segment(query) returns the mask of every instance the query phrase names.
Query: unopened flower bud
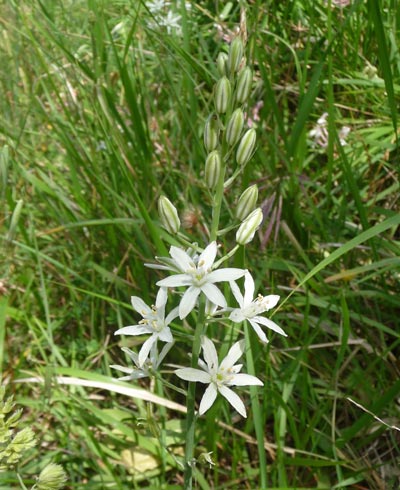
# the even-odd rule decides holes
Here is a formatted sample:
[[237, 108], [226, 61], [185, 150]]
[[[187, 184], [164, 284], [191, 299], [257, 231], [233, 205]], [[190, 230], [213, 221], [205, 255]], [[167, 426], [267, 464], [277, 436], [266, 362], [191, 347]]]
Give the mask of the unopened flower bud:
[[244, 220], [237, 231], [236, 236], [236, 242], [241, 245], [244, 245], [250, 242], [253, 238], [255, 233], [258, 229], [263, 219], [263, 214], [261, 208], [257, 208]]
[[214, 97], [216, 112], [222, 114], [226, 112], [231, 98], [231, 85], [227, 77], [223, 76], [217, 83], [215, 89]]
[[172, 234], [176, 234], [179, 230], [180, 226], [180, 222], [177, 211], [175, 207], [167, 197], [161, 196], [158, 201], [158, 209], [161, 222], [163, 226], [168, 232]]
[[221, 172], [221, 160], [219, 152], [217, 150], [213, 150], [207, 157], [205, 165], [205, 178], [207, 186], [211, 189], [215, 188], [219, 180]]
[[243, 57], [243, 43], [240, 37], [236, 37], [232, 42], [230, 46], [227, 64], [228, 70], [230, 74], [232, 74], [238, 71], [241, 62]]
[[256, 139], [256, 131], [252, 128], [247, 131], [242, 138], [238, 147], [236, 154], [236, 160], [238, 165], [242, 166], [248, 163], [253, 153], [255, 145]]
[[219, 132], [219, 124], [217, 116], [215, 114], [211, 114], [207, 120], [205, 125], [204, 136], [204, 144], [207, 151], [208, 152], [215, 150], [218, 144]]
[[42, 470], [39, 476], [36, 485], [33, 487], [38, 490], [58, 490], [62, 488], [67, 480], [67, 476], [61, 465], [50, 463]]
[[238, 74], [238, 80], [236, 90], [236, 101], [241, 104], [244, 104], [248, 98], [250, 94], [252, 86], [253, 76], [252, 70], [248, 67], [246, 67]]
[[226, 53], [222, 52], [221, 51], [218, 55], [217, 60], [217, 67], [219, 75], [222, 77], [227, 75], [227, 64], [228, 56]]
[[244, 122], [244, 116], [243, 111], [239, 108], [234, 111], [227, 125], [225, 137], [228, 145], [233, 146], [238, 142], [242, 133]]
[[240, 197], [236, 209], [236, 216], [241, 222], [248, 217], [250, 213], [254, 210], [257, 202], [258, 196], [258, 189], [256, 185], [252, 185], [243, 192]]

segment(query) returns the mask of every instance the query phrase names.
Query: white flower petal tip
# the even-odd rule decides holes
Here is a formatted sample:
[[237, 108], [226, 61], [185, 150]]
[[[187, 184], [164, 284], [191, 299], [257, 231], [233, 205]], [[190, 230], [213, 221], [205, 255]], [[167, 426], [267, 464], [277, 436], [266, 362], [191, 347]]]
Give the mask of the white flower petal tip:
[[199, 360], [199, 365], [203, 369], [187, 368], [182, 368], [175, 371], [175, 374], [182, 379], [192, 382], [199, 382], [208, 384], [200, 403], [198, 414], [203, 415], [213, 405], [218, 393], [222, 394], [239, 414], [246, 418], [246, 412], [244, 404], [238, 395], [229, 388], [231, 386], [245, 386], [252, 385], [261, 387], [264, 383], [255, 376], [239, 373], [243, 365], [234, 365], [244, 352], [245, 345], [243, 341], [236, 342], [230, 349], [227, 355], [219, 365], [218, 361], [218, 357], [216, 349], [212, 341], [204, 335], [201, 340], [201, 344], [203, 351], [204, 361]]

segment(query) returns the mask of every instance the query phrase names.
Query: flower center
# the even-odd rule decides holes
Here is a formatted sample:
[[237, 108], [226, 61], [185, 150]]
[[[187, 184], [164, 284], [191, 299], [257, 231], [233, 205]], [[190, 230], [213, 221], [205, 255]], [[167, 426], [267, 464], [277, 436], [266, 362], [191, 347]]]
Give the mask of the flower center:
[[204, 267], [204, 261], [202, 260], [198, 262], [197, 267], [196, 267], [185, 272], [193, 277], [193, 284], [196, 286], [202, 286], [206, 281], [206, 277], [209, 273], [210, 271], [211, 270]]

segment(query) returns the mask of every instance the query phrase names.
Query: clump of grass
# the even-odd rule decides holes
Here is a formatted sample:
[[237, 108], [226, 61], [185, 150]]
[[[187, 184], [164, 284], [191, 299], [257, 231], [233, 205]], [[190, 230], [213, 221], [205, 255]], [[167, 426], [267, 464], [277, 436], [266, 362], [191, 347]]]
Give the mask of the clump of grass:
[[[165, 409], [170, 456], [162, 463], [156, 424], [143, 400], [127, 389], [140, 388], [141, 383], [121, 387], [136, 398], [119, 395], [108, 373], [108, 364], [125, 363], [112, 333], [132, 320], [128, 297], [139, 293], [148, 302], [155, 295], [143, 259], [166, 254], [170, 240], [157, 221], [156, 202], [162, 192], [175, 202], [193, 237], [204, 237], [201, 218], [208, 208], [196, 186], [204, 160], [201, 132], [209, 108], [207, 100], [217, 76], [213, 61], [240, 21], [240, 8], [233, 4], [229, 12], [208, 2], [186, 11], [176, 6], [182, 21], [182, 37], [157, 25], [143, 3], [75, 2], [72, 10], [57, 2], [5, 4], [1, 18], [2, 68], [0, 195], [3, 203], [0, 220], [3, 254], [0, 282], [0, 356], [4, 381], [27, 380], [16, 385], [16, 400], [29, 413], [44, 449], [63, 463], [74, 487], [121, 489], [132, 483], [138, 487], [179, 487], [175, 452], [179, 457], [183, 439], [179, 406]], [[366, 5], [359, 2], [340, 8], [336, 2], [254, 2], [246, 6], [250, 53], [256, 69], [257, 85], [251, 97], [250, 115], [259, 135], [255, 160], [242, 176], [242, 188], [258, 184], [267, 222], [250, 252], [258, 271], [256, 282], [269, 285], [288, 298], [275, 317], [291, 338], [269, 348], [268, 356], [254, 345], [258, 373], [267, 382], [261, 398], [269, 486], [308, 488], [397, 488], [398, 431], [379, 422], [398, 427], [398, 298], [398, 190], [395, 100], [399, 90], [399, 63], [393, 7], [388, 1], [381, 10], [373, 0]], [[203, 466], [197, 473], [199, 488], [246, 487], [248, 480], [257, 485], [259, 474], [253, 420], [231, 428], [230, 412], [217, 413], [225, 432], [217, 441], [212, 432], [213, 412], [198, 436], [205, 453], [213, 450], [214, 467]], [[308, 134], [322, 113], [327, 112], [328, 147], [313, 148]], [[336, 134], [343, 125], [351, 127], [346, 146], [340, 147]]]

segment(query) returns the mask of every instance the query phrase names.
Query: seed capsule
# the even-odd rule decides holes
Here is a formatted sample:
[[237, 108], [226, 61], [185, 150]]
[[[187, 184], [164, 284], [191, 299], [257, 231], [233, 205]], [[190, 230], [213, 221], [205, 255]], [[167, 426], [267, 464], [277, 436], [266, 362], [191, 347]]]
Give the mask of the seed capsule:
[[207, 120], [205, 125], [204, 136], [204, 144], [207, 152], [211, 152], [218, 146], [219, 130], [219, 124], [217, 116], [215, 114], [211, 114]]
[[240, 37], [236, 37], [232, 42], [230, 46], [228, 58], [227, 63], [227, 67], [230, 74], [232, 74], [238, 71], [241, 62], [243, 57], [243, 43]]
[[217, 150], [213, 150], [207, 157], [205, 165], [205, 178], [207, 186], [211, 189], [215, 188], [219, 180], [221, 172], [221, 158], [219, 153]]
[[236, 242], [241, 245], [244, 245], [250, 242], [253, 238], [255, 233], [258, 229], [263, 219], [263, 214], [261, 208], [257, 208], [244, 220], [237, 231], [236, 236]]
[[244, 116], [243, 111], [239, 108], [234, 111], [227, 125], [225, 137], [227, 142], [229, 146], [234, 146], [239, 140], [242, 133], [243, 128], [244, 124]]
[[161, 222], [163, 226], [168, 232], [172, 234], [176, 234], [179, 230], [180, 226], [180, 222], [177, 211], [175, 207], [167, 197], [161, 196], [158, 201], [158, 209]]
[[222, 52], [221, 51], [218, 55], [217, 60], [217, 66], [218, 72], [221, 77], [225, 76], [228, 74], [227, 69], [227, 64], [228, 56], [226, 53]]
[[250, 94], [252, 86], [253, 76], [252, 70], [248, 67], [246, 67], [238, 74], [238, 80], [236, 90], [236, 101], [241, 104], [244, 104], [248, 98]]
[[256, 131], [252, 128], [247, 131], [242, 138], [238, 147], [236, 154], [236, 158], [238, 165], [242, 166], [248, 163], [253, 153], [256, 141]]
[[252, 185], [243, 192], [240, 197], [236, 209], [236, 217], [241, 221], [247, 218], [250, 214], [255, 208], [257, 202], [258, 196], [258, 189], [256, 185]]
[[214, 99], [216, 111], [217, 113], [222, 114], [226, 112], [231, 98], [231, 85], [227, 77], [223, 76], [217, 83], [215, 88]]

